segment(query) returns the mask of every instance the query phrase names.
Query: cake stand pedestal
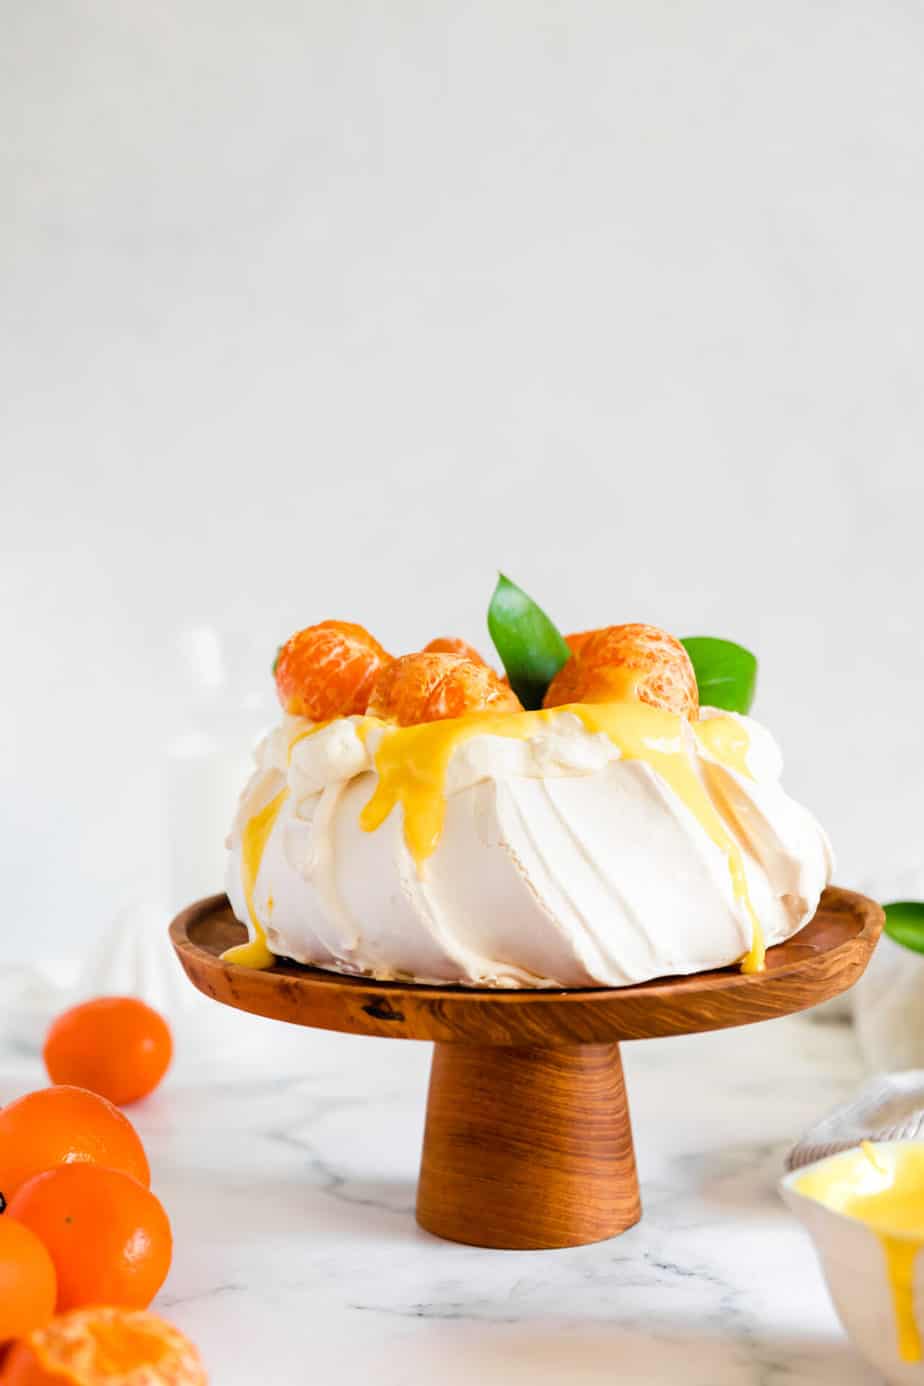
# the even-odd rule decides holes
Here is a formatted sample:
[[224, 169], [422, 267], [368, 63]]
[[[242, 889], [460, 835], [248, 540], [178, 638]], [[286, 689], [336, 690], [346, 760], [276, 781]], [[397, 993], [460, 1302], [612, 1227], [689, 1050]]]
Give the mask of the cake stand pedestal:
[[619, 1042], [720, 1029], [779, 1017], [818, 1004], [845, 990], [861, 975], [882, 927], [883, 913], [875, 902], [837, 887], [826, 890], [814, 919], [791, 940], [768, 951], [766, 971], [748, 976], [733, 968], [616, 989], [499, 991], [368, 981], [283, 962], [264, 972], [222, 962], [220, 954], [247, 937], [223, 895], [206, 898], [183, 911], [171, 925], [171, 939], [187, 976], [200, 991], [229, 1006], [290, 1023], [380, 1037], [426, 1040], [435, 1042], [417, 1206], [418, 1223], [437, 1236], [482, 1247], [536, 1249], [581, 1245], [614, 1236], [639, 1221], [641, 1207]]

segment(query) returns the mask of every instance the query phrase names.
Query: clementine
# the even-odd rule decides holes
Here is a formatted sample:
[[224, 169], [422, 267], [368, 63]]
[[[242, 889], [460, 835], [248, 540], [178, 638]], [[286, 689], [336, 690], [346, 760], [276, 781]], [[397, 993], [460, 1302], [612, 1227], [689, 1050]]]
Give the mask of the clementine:
[[544, 702], [546, 709], [573, 702], [598, 703], [633, 699], [694, 720], [698, 718], [698, 689], [692, 663], [682, 643], [670, 634], [654, 626], [637, 623], [604, 628], [570, 637], [568, 642], [574, 652], [550, 683]]
[[73, 1086], [56, 1086], [27, 1094], [0, 1110], [0, 1191], [9, 1201], [24, 1182], [36, 1174], [57, 1166], [84, 1162], [102, 1165], [125, 1172], [146, 1185], [150, 1183], [150, 1170], [142, 1143], [130, 1122], [115, 1106], [97, 1094]]
[[430, 641], [423, 649], [423, 653], [446, 653], [464, 656], [477, 664], [485, 664], [486, 662], [478, 651], [466, 641], [457, 637], [437, 637]]
[[13, 1347], [4, 1372], [0, 1373], [1, 1386], [207, 1386], [207, 1376], [196, 1348], [181, 1332], [154, 1314], [110, 1307], [69, 1312], [56, 1318], [44, 1328], [34, 1332]]
[[404, 726], [463, 716], [468, 713], [483, 711], [502, 713], [523, 711], [519, 699], [491, 668], [458, 655], [422, 652], [397, 658], [381, 672], [373, 688], [368, 707], [369, 714]]
[[46, 1037], [43, 1054], [49, 1076], [54, 1084], [72, 1084], [99, 1094], [117, 1105], [125, 1105], [145, 1097], [160, 1083], [172, 1059], [172, 1039], [169, 1026], [159, 1013], [136, 997], [102, 997], [73, 1007], [55, 1019]]
[[22, 1222], [43, 1241], [55, 1265], [58, 1285], [57, 1306], [59, 1312], [95, 1304], [106, 1304], [135, 1309], [146, 1309], [166, 1277], [172, 1257], [172, 1235], [168, 1218], [157, 1197], [129, 1174], [88, 1164], [64, 1165], [35, 1176], [21, 1187], [9, 1205], [9, 1215]]
[[38, 1237], [27, 1227], [7, 1215], [0, 1218], [0, 1345], [10, 1339], [20, 1337], [45, 1324], [54, 1312], [57, 1289], [55, 1268], [48, 1251]]
[[578, 652], [592, 635], [597, 632], [590, 630], [589, 631], [575, 632], [564, 636], [565, 642], [573, 654]]
[[274, 673], [279, 700], [287, 713], [318, 721], [365, 712], [373, 683], [380, 670], [390, 662], [390, 656], [363, 626], [345, 622], [328, 620], [295, 633], [279, 650], [274, 667]]

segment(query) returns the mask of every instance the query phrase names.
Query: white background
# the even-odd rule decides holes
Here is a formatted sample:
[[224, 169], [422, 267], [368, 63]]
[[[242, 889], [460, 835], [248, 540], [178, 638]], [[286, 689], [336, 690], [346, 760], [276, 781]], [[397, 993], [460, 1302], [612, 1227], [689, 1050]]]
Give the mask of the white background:
[[[330, 615], [364, 622], [395, 652], [445, 632], [484, 640], [483, 613], [499, 565], [533, 592], [566, 629], [636, 619], [744, 640], [762, 659], [758, 712], [783, 742], [789, 788], [819, 812], [840, 852], [839, 879], [890, 895], [922, 889], [922, 351], [924, 223], [924, 10], [916, 4], [619, 0], [343, 3], [221, 0], [5, 0], [0, 45], [2, 678], [0, 682], [2, 945], [6, 959], [74, 952], [163, 867], [165, 745], [204, 714], [191, 708], [176, 634], [207, 623], [231, 635], [234, 699], [262, 687], [277, 643], [295, 627]], [[223, 694], [204, 710], [221, 722]]]

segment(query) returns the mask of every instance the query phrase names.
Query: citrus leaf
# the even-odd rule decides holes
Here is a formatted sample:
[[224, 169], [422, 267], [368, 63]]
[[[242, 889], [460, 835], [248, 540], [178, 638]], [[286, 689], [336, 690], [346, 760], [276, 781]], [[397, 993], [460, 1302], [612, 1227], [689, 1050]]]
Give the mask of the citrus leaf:
[[571, 652], [556, 626], [534, 601], [514, 583], [500, 573], [488, 610], [487, 621], [489, 632], [507, 673], [511, 687], [527, 710], [540, 708], [549, 685], [556, 674], [570, 656]]
[[682, 640], [693, 665], [699, 691], [699, 700], [701, 705], [744, 714], [749, 711], [754, 698], [757, 673], [757, 658], [743, 646], [730, 641], [711, 637], [689, 637]]
[[917, 953], [924, 953], [924, 902], [914, 901], [898, 901], [883, 906], [886, 916], [885, 931], [895, 942]]

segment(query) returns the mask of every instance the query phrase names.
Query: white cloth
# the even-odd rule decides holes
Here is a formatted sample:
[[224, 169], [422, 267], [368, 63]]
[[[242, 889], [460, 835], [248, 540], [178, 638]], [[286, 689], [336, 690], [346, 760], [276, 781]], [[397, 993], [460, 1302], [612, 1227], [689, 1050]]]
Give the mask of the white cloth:
[[854, 1098], [840, 1106], [807, 1131], [790, 1151], [786, 1160], [787, 1169], [795, 1169], [857, 1145], [863, 1140], [878, 1141], [924, 1138], [924, 1068], [877, 1076], [863, 1086]]

